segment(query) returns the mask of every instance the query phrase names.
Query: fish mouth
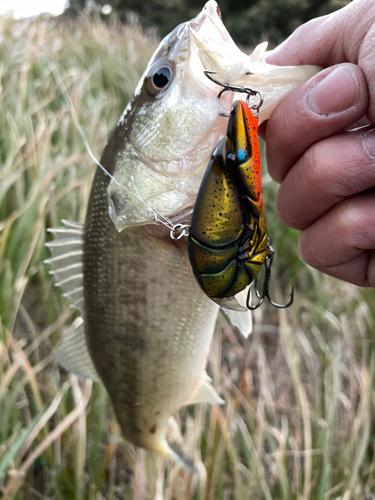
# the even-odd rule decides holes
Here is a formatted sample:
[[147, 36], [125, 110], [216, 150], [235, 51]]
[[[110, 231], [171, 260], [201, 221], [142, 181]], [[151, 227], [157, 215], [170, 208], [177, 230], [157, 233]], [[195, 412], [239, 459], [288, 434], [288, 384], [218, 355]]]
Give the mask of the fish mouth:
[[195, 47], [204, 70], [212, 71], [216, 73], [218, 80], [228, 83], [235, 83], [243, 78], [248, 72], [250, 58], [238, 48], [224, 25], [219, 7], [215, 0], [208, 0], [200, 14], [193, 20], [189, 23], [189, 35], [191, 43], [190, 45]]
[[215, 32], [219, 33], [220, 37], [225, 41], [235, 45], [224, 24], [222, 18], [221, 12], [219, 6], [215, 0], [209, 0], [204, 6], [202, 10], [189, 24], [190, 28], [198, 31], [202, 29], [208, 29], [203, 23], [208, 23], [212, 26], [209, 27], [211, 37], [216, 39]]

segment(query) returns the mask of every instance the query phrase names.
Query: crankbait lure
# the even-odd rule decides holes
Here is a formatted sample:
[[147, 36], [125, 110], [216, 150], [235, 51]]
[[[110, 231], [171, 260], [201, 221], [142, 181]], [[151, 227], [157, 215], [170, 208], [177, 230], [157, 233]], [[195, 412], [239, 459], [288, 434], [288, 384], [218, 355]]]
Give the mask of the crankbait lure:
[[[273, 306], [281, 308], [289, 307], [293, 301], [293, 289], [288, 303], [284, 305], [274, 304], [269, 295], [269, 288], [274, 251], [272, 245], [272, 241], [268, 236], [263, 198], [261, 192], [261, 161], [257, 135], [258, 123], [258, 111], [263, 101], [262, 95], [257, 91], [247, 88], [222, 84], [213, 79], [211, 72], [206, 72], [206, 76], [223, 87], [218, 97], [225, 91], [243, 92], [247, 93], [247, 101], [234, 101], [229, 117], [226, 135], [218, 144], [212, 154], [200, 187], [192, 215], [188, 239], [189, 258], [196, 278], [203, 291], [212, 299], [224, 307], [236, 308], [233, 297], [243, 290], [255, 280], [255, 292], [259, 300], [256, 305], [250, 305], [250, 288], [248, 293], [246, 308], [253, 310], [260, 306], [266, 297]], [[266, 270], [262, 293], [258, 291], [256, 279], [263, 264]], [[257, 95], [259, 99], [259, 104], [250, 104], [250, 97]]]

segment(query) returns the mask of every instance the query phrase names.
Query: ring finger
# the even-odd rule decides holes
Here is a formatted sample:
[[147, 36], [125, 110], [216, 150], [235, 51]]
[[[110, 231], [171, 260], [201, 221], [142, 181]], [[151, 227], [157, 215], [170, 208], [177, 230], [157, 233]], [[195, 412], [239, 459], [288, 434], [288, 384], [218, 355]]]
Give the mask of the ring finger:
[[346, 199], [334, 207], [302, 232], [299, 241], [299, 249], [302, 257], [306, 263], [327, 274], [360, 286], [375, 286], [375, 194], [369, 193], [354, 196]]

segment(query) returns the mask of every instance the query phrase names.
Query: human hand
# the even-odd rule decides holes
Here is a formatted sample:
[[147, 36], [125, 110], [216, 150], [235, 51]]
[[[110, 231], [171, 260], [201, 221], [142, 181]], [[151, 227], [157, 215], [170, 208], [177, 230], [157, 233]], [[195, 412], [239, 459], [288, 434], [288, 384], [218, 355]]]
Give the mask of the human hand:
[[313, 20], [297, 29], [282, 45], [267, 58], [268, 63], [283, 65], [316, 64], [326, 68], [287, 96], [279, 105], [263, 128], [267, 146], [267, 162], [270, 174], [281, 185], [277, 195], [276, 210], [281, 220], [288, 225], [301, 231], [299, 246], [301, 256], [307, 263], [325, 273], [360, 286], [375, 286], [375, 126], [349, 131], [356, 124], [366, 123], [375, 124], [375, 0], [354, 0], [351, 4], [335, 13]]

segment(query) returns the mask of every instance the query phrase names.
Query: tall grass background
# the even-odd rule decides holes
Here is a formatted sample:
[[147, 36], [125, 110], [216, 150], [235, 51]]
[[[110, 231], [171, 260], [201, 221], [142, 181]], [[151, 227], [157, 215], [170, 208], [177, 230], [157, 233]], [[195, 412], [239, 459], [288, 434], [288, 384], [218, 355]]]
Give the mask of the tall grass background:
[[59, 339], [68, 332], [75, 317], [60, 290], [54, 287], [43, 260], [49, 256], [45, 248], [46, 228], [59, 225], [61, 218], [83, 221], [95, 167], [86, 152], [61, 89], [64, 82], [93, 152], [98, 158], [158, 42], [153, 34], [145, 35], [138, 25], [110, 26], [84, 19], [72, 26], [45, 17], [19, 21], [0, 16], [0, 461], [0, 497], [4, 499], [108, 500], [119, 499], [298, 500], [375, 499], [374, 396], [374, 290], [363, 290], [324, 276], [303, 264], [297, 253], [297, 233], [282, 226], [274, 216], [273, 201], [277, 189], [265, 172], [264, 187], [270, 231], [277, 251], [274, 295], [277, 301], [286, 300], [291, 284], [295, 283], [295, 304], [287, 310], [275, 310], [266, 304], [254, 313], [254, 332], [246, 341], [220, 316], [209, 359], [209, 370], [218, 391], [227, 403], [223, 407], [201, 405], [181, 410], [172, 432], [184, 451], [206, 467], [206, 480], [199, 485], [187, 473], [168, 462], [123, 441], [103, 386], [79, 379], [61, 370], [54, 359], [54, 349]]

